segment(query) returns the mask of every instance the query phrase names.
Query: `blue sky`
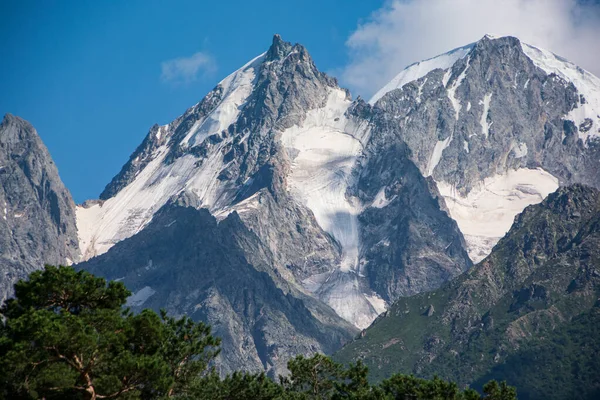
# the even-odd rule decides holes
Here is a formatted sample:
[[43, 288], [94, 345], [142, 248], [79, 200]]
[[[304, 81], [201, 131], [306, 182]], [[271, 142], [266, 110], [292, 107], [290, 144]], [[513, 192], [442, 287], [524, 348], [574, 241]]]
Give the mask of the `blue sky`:
[[154, 123], [168, 123], [198, 101], [224, 77], [267, 49], [275, 32], [285, 40], [305, 44], [320, 69], [337, 77], [343, 86], [366, 98], [407, 65], [477, 40], [485, 34], [517, 36], [526, 42], [546, 48], [566, 57], [600, 76], [600, 0], [259, 0], [251, 1], [123, 0], [95, 1], [87, 0], [0, 0], [0, 60], [0, 116], [8, 112], [29, 120], [37, 129], [59, 168], [60, 175], [78, 203], [96, 197], [126, 161]]
[[[1, 1], [0, 47], [2, 54], [0, 65], [0, 114], [10, 113], [23, 117], [33, 124], [49, 149], [59, 169], [61, 177], [77, 202], [96, 197], [126, 161], [154, 123], [166, 124], [199, 100], [225, 76], [268, 48], [274, 33], [280, 33], [286, 40], [306, 45], [320, 69], [327, 71], [340, 67], [346, 60], [345, 40], [360, 20], [381, 5], [382, 1], [306, 0], [292, 4], [284, 1], [157, 1], [153, 0], [123, 1], [20, 1]], [[194, 81], [176, 78], [167, 81], [160, 66], [164, 61], [195, 55], [198, 51], [214, 60], [206, 73], [201, 67]]]

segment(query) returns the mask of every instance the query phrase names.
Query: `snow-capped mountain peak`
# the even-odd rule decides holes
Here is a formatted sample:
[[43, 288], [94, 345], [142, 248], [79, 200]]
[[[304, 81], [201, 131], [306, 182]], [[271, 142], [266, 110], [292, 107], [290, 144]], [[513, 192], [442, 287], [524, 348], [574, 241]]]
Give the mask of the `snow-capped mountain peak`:
[[486, 35], [477, 42], [408, 67], [375, 95], [370, 102], [374, 107], [385, 110], [398, 121], [402, 136], [411, 149], [413, 159], [424, 175], [433, 177], [448, 206], [450, 214], [458, 223], [466, 238], [474, 261], [479, 261], [491, 251], [491, 247], [505, 234], [517, 214], [527, 205], [539, 202], [562, 183], [581, 182], [597, 186], [598, 180], [594, 165], [598, 162], [595, 143], [600, 135], [600, 79], [553, 53], [521, 42], [517, 38]]
[[[206, 207], [211, 208], [220, 202], [226, 202], [228, 186], [217, 179], [225, 164], [218, 158], [219, 150], [235, 139], [225, 134], [227, 128], [235, 121], [253, 89], [256, 71], [265, 55], [260, 55], [222, 81], [202, 102], [196, 105], [175, 121], [167, 125], [153, 128], [144, 142], [121, 173], [113, 182], [119, 183], [126, 179], [119, 187], [115, 185], [111, 196], [90, 206], [79, 206], [77, 212], [81, 251], [86, 259], [105, 252], [115, 243], [133, 235], [143, 228], [151, 219], [154, 213], [172, 197], [184, 191], [194, 192]], [[200, 166], [196, 154], [207, 150], [211, 150]]]
[[233, 134], [228, 130], [237, 120], [254, 90], [259, 73], [266, 59], [273, 60], [272, 49], [280, 46], [276, 39], [269, 52], [259, 55], [221, 81], [202, 101], [193, 106], [174, 121], [164, 126], [155, 125], [124, 167], [103, 192], [99, 202], [91, 202], [77, 209], [80, 242], [80, 246], [85, 259], [104, 253], [117, 242], [133, 235], [143, 228], [152, 218], [155, 212], [171, 198], [185, 191], [193, 193], [200, 199], [202, 206], [210, 209], [229, 206], [235, 194], [235, 185], [218, 178], [228, 163], [223, 160], [223, 150], [230, 146], [242, 144], [247, 138], [247, 132]]
[[[268, 177], [279, 142], [274, 137], [294, 127], [305, 127], [304, 118], [312, 126], [333, 124], [331, 129], [343, 129], [342, 122], [334, 123], [318, 115], [323, 112], [328, 118], [333, 112], [339, 122], [351, 102], [347, 92], [337, 87], [335, 80], [318, 71], [304, 47], [285, 42], [276, 34], [270, 48], [224, 79], [203, 99], [174, 121], [164, 126], [154, 126], [119, 174], [112, 181], [101, 195], [101, 200], [78, 207], [79, 232], [81, 248], [85, 259], [104, 253], [116, 243], [139, 232], [152, 218], [155, 212], [170, 199], [184, 192], [193, 193], [199, 201], [199, 206], [208, 209], [220, 218], [226, 217], [230, 212], [248, 209], [248, 200], [261, 186], [279, 184]], [[329, 104], [333, 109], [328, 111]]]

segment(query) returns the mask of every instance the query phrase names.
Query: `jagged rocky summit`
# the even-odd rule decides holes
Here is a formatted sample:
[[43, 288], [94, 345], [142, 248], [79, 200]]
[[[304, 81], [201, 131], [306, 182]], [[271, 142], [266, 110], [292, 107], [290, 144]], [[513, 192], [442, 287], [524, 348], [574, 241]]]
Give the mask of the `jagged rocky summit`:
[[513, 37], [494, 38], [487, 35], [478, 42], [408, 67], [370, 100], [374, 109], [389, 126], [388, 134], [382, 141], [398, 140], [409, 145], [412, 160], [424, 175], [433, 179], [452, 217], [458, 224], [467, 242], [467, 248], [474, 262], [480, 261], [490, 252], [492, 247], [508, 230], [515, 216], [529, 204], [537, 203], [560, 186], [583, 182], [596, 188], [600, 186], [598, 138], [600, 134], [600, 79], [554, 54], [523, 43]]

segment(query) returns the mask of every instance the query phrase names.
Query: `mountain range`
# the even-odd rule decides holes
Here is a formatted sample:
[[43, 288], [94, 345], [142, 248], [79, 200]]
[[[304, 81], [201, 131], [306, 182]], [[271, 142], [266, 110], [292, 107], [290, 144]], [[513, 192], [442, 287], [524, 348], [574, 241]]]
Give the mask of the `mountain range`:
[[[333, 78], [319, 71], [306, 49], [275, 35], [269, 49], [220, 82], [211, 92], [169, 124], [154, 127], [97, 199], [75, 206], [48, 153], [30, 124], [8, 114], [0, 126], [3, 217], [1, 221], [1, 296], [9, 296], [11, 284], [44, 263], [69, 264], [124, 283], [134, 292], [128, 303], [135, 311], [148, 307], [209, 322], [224, 342], [218, 366], [223, 373], [239, 369], [264, 370], [273, 375], [285, 373], [287, 360], [295, 354], [332, 353], [348, 343], [338, 355], [341, 360], [365, 358], [381, 378], [393, 368], [423, 374], [442, 373], [469, 384], [509, 358], [523, 337], [538, 337], [592, 308], [596, 285], [593, 254], [581, 255], [581, 241], [594, 240], [600, 157], [600, 79], [560, 57], [510, 37], [485, 37], [474, 43], [407, 67], [368, 101], [353, 97]], [[516, 327], [513, 316], [529, 316], [529, 305], [507, 312], [503, 305], [536, 298], [539, 288], [549, 297], [543, 307], [557, 309], [552, 325], [545, 313], [539, 329]], [[485, 350], [503, 348], [491, 363], [476, 363], [470, 346], [485, 346], [471, 339], [497, 314], [502, 314], [491, 335], [502, 338]], [[585, 284], [585, 301], [560, 288], [570, 279]], [[537, 274], [561, 275], [551, 289], [539, 283]], [[459, 359], [461, 365], [479, 365], [470, 372], [448, 370]], [[581, 304], [561, 309], [575, 297]]]

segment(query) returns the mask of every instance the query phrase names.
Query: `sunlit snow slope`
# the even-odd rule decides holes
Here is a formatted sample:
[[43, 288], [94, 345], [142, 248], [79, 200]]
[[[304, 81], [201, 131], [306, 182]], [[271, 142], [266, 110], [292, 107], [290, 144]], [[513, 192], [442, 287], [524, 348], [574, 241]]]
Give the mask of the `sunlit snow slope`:
[[345, 195], [350, 182], [352, 169], [356, 161], [356, 157], [360, 154], [367, 130], [366, 126], [356, 126], [343, 115], [351, 104], [343, 90], [338, 89], [331, 92], [327, 104], [324, 108], [310, 111], [302, 126], [295, 126], [283, 132], [282, 141], [293, 161], [291, 174], [288, 178], [289, 191], [312, 210], [319, 225], [327, 232], [334, 236], [342, 247], [342, 270], [347, 271], [355, 269], [358, 261], [358, 250], [359, 244], [357, 216], [361, 208]]
[[553, 73], [568, 82], [572, 82], [577, 89], [583, 100], [579, 106], [571, 111], [565, 118], [574, 122], [579, 129], [579, 136], [586, 145], [589, 138], [600, 137], [600, 79], [587, 71], [565, 59], [546, 50], [522, 43], [522, 49], [533, 62], [537, 66], [549, 74]]
[[288, 177], [288, 185], [291, 195], [311, 210], [320, 226], [334, 237], [342, 249], [342, 261], [339, 269], [334, 272], [308, 278], [303, 282], [305, 286], [333, 308], [341, 316], [361, 328], [366, 328], [378, 314], [385, 310], [385, 302], [373, 294], [363, 292], [358, 282], [360, 271], [358, 267], [359, 247], [359, 230], [357, 217], [362, 210], [358, 200], [348, 197], [346, 193], [348, 186], [352, 184], [352, 170], [368, 136], [369, 129], [366, 121], [359, 125], [345, 117], [345, 112], [352, 103], [342, 89], [331, 90], [326, 106], [309, 112], [302, 126], [293, 126], [283, 132], [282, 141], [292, 161], [291, 173]]
[[439, 69], [448, 70], [458, 60], [464, 58], [474, 46], [471, 44], [423, 61], [415, 63], [407, 67], [370, 98], [369, 103], [374, 104], [389, 91], [400, 88], [408, 83], [419, 79], [435, 69]]
[[[77, 221], [81, 251], [85, 260], [104, 253], [117, 242], [136, 234], [151, 220], [154, 213], [173, 196], [185, 191], [194, 192], [206, 208], [213, 209], [229, 205], [228, 187], [216, 178], [223, 167], [222, 156], [218, 150], [226, 144], [227, 140], [222, 141], [201, 166], [196, 165], [197, 158], [190, 154], [178, 158], [172, 163], [164, 163], [168, 154], [170, 137], [174, 128], [166, 125], [159, 128], [156, 134], [159, 139], [161, 134], [167, 136], [167, 140], [155, 151], [149, 164], [144, 167], [131, 183], [121, 190], [113, 197], [103, 202], [93, 202], [90, 206], [77, 206]], [[239, 111], [252, 91], [255, 78], [255, 70], [263, 59], [262, 54], [223, 80], [219, 85], [222, 89], [223, 98], [219, 105], [206, 117], [196, 122], [187, 132], [180, 144], [184, 147], [200, 145], [210, 135], [221, 132], [237, 119]]]
[[477, 187], [472, 190], [464, 197], [457, 193], [451, 186], [444, 182], [438, 182], [438, 189], [444, 197], [452, 218], [456, 220], [468, 244], [467, 249], [472, 260], [477, 263], [487, 256], [490, 250], [510, 228], [516, 215], [522, 212], [525, 207], [541, 202], [547, 195], [555, 191], [558, 187], [558, 179], [541, 169], [519, 169], [509, 171], [505, 174], [487, 178]]

